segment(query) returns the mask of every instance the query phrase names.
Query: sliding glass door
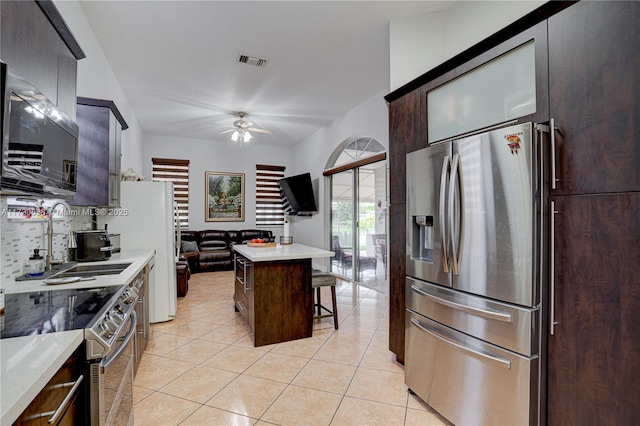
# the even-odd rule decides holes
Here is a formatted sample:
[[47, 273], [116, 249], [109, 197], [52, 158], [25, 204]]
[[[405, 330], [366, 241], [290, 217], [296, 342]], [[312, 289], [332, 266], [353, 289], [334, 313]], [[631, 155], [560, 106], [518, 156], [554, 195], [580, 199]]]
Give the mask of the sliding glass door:
[[380, 161], [345, 170], [331, 175], [331, 245], [335, 255], [332, 264], [332, 272], [384, 293], [388, 293], [388, 284], [386, 276], [386, 212], [386, 161]]
[[332, 205], [331, 212], [331, 249], [335, 254], [332, 263], [331, 271], [340, 275], [351, 278], [353, 270], [353, 258], [354, 236], [357, 234], [354, 232], [355, 226], [353, 219], [354, 207], [354, 201], [353, 170], [346, 170], [332, 176], [331, 183]]

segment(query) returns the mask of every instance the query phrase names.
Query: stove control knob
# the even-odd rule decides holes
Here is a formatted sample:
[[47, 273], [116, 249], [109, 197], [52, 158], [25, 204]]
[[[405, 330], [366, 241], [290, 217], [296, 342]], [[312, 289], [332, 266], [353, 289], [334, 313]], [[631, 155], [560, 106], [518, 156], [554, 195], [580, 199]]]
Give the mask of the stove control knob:
[[126, 309], [120, 305], [119, 304], [114, 306], [113, 311], [121, 315], [123, 315], [126, 311]]
[[106, 321], [109, 321], [116, 325], [117, 327], [121, 325], [123, 321], [123, 317], [114, 309], [108, 313], [106, 317]]
[[103, 335], [107, 338], [111, 338], [115, 333], [118, 327], [106, 319], [101, 322], [99, 327]]
[[127, 291], [126, 289], [120, 296], [118, 301], [123, 304], [126, 305], [130, 304], [131, 302], [128, 289]]
[[98, 334], [103, 338], [108, 339], [112, 337], [114, 333], [112, 332], [111, 332], [104, 327], [103, 324], [100, 324], [98, 328]]
[[138, 289], [134, 287], [130, 287], [129, 292], [133, 297], [134, 298], [138, 297], [139, 295], [139, 289]]
[[133, 289], [129, 288], [121, 295], [120, 300], [121, 302], [128, 305], [129, 304], [133, 303], [133, 302], [137, 296], [137, 292], [134, 292]]

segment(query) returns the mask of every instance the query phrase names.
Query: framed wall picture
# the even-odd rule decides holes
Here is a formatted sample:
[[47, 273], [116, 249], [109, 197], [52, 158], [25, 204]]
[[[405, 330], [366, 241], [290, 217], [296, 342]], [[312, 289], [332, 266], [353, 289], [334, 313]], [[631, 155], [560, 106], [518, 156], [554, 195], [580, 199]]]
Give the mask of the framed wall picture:
[[205, 221], [210, 222], [239, 221], [245, 221], [244, 208], [244, 173], [207, 172], [205, 174]]

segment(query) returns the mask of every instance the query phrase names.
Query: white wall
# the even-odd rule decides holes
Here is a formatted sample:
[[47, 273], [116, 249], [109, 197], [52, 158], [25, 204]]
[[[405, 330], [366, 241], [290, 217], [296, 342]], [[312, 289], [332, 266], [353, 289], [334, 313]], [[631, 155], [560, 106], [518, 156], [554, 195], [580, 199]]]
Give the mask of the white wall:
[[[291, 175], [292, 157], [292, 152], [291, 148], [260, 145], [259, 136], [244, 146], [233, 142], [229, 139], [209, 140], [179, 138], [157, 135], [146, 135], [143, 150], [144, 163], [142, 170], [148, 181], [152, 175], [152, 157], [165, 158], [186, 159], [190, 160], [189, 219], [191, 230], [217, 229], [225, 230], [244, 229], [255, 229], [255, 173], [256, 164], [282, 165], [286, 167], [286, 175]], [[245, 173], [245, 222], [205, 222], [205, 171], [241, 173]], [[282, 226], [271, 229], [276, 236], [282, 235]]]
[[143, 164], [142, 149], [143, 133], [132, 110], [128, 100], [103, 51], [78, 1], [62, 0], [54, 0], [54, 3], [85, 54], [86, 58], [78, 60], [77, 96], [109, 100], [114, 102], [124, 118], [129, 128], [122, 133], [122, 163], [121, 167], [123, 171], [132, 168], [140, 173]]
[[501, 29], [545, 3], [545, 1], [458, 1], [452, 7], [445, 11], [392, 20], [390, 24], [390, 86], [393, 91]]
[[324, 215], [329, 209], [326, 198], [327, 194], [326, 179], [322, 174], [329, 158], [338, 145], [344, 141], [354, 136], [363, 136], [372, 137], [383, 145], [388, 151], [388, 110], [384, 96], [389, 92], [386, 90], [378, 93], [327, 126], [321, 129], [294, 146], [293, 151], [293, 166], [290, 173], [287, 169], [287, 175], [292, 175], [309, 172], [313, 180], [318, 179], [318, 204], [319, 213], [312, 216], [295, 218], [291, 231], [294, 241], [312, 246], [328, 249], [327, 238], [329, 227], [328, 217]]

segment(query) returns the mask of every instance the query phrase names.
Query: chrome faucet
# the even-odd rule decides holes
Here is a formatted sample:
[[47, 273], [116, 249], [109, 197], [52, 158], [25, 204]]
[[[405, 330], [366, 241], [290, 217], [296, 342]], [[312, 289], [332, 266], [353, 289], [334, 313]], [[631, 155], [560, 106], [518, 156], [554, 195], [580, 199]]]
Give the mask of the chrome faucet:
[[[53, 230], [53, 218], [54, 212], [57, 206], [62, 205], [67, 209], [67, 213], [68, 212], [72, 211], [68, 203], [62, 200], [57, 200], [52, 204], [48, 220], [47, 233], [47, 254], [45, 258], [46, 262], [46, 270], [51, 270], [52, 266], [58, 264], [64, 263], [64, 260], [60, 260], [54, 259], [52, 254], [53, 238], [54, 233]], [[68, 248], [74, 248], [75, 244], [75, 237], [72, 231], [70, 231], [68, 237], [69, 239], [67, 244]]]

